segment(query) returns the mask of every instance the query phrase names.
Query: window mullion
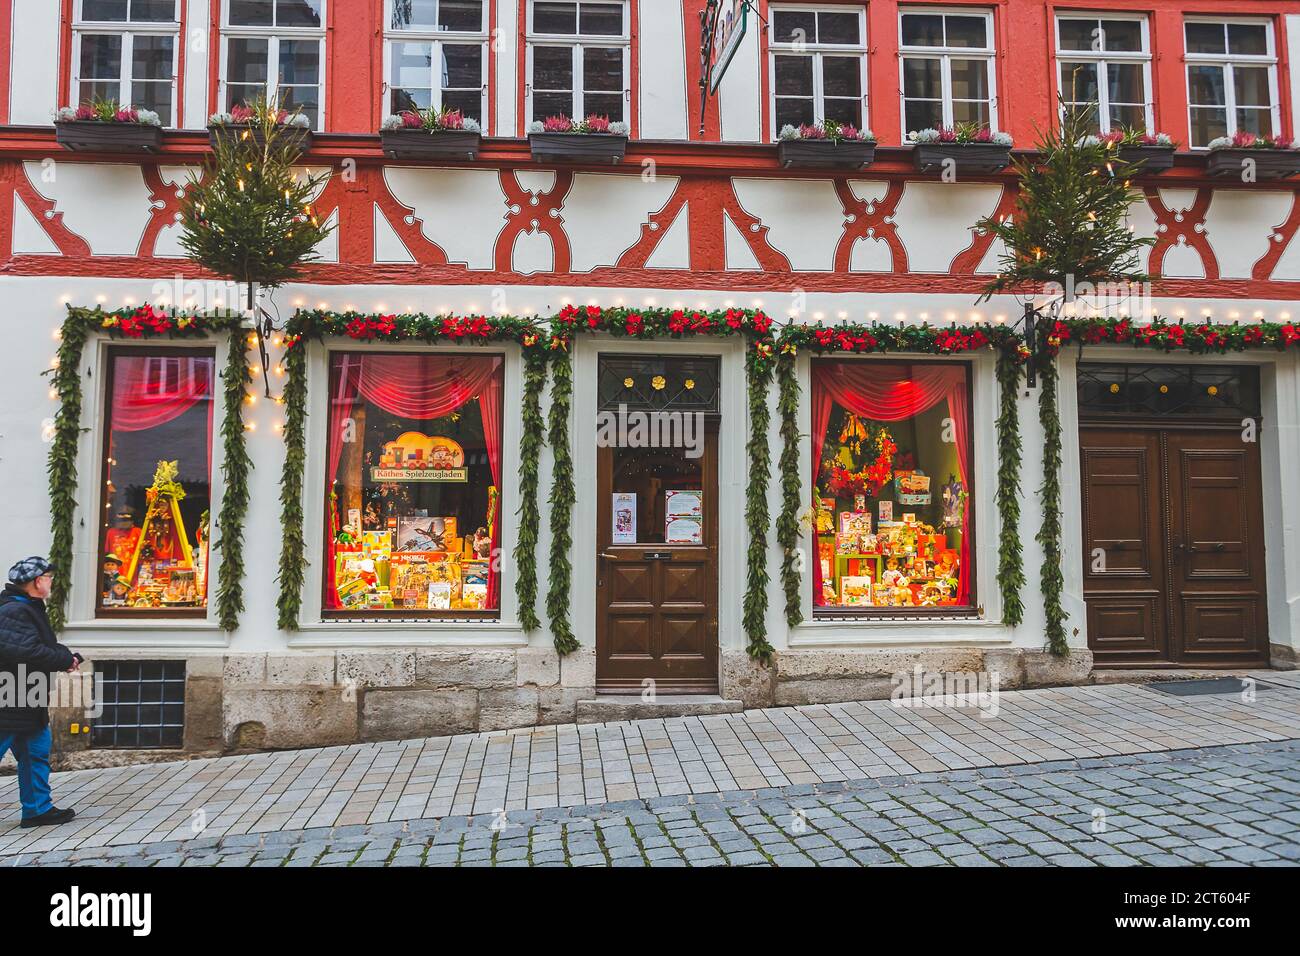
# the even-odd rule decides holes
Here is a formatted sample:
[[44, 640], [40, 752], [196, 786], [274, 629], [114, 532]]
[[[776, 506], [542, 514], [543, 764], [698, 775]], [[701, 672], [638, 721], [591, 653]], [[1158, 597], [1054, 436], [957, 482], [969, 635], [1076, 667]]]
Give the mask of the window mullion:
[[119, 69], [118, 96], [118, 103], [120, 107], [128, 108], [132, 105], [131, 98], [132, 89], [131, 78], [132, 50], [133, 34], [125, 30], [121, 35], [121, 61]]
[[430, 44], [431, 49], [430, 80], [430, 105], [435, 113], [441, 113], [443, 97], [442, 76], [442, 39], [431, 39]]
[[1099, 59], [1095, 64], [1098, 95], [1098, 113], [1099, 131], [1103, 134], [1110, 132], [1109, 94], [1108, 88], [1109, 70], [1109, 61]]
[[279, 78], [278, 74], [279, 54], [279, 35], [272, 35], [268, 38], [267, 53], [268, 58], [266, 86], [264, 94], [268, 103], [274, 102], [278, 103], [278, 96]]
[[814, 111], [813, 115], [814, 123], [824, 123], [826, 114], [824, 92], [824, 81], [822, 73], [823, 67], [823, 54], [819, 52], [812, 53], [813, 105]]
[[1235, 135], [1237, 131], [1237, 124], [1233, 68], [1233, 64], [1229, 62], [1223, 65], [1223, 73], [1226, 117], [1227, 121], [1227, 131], [1229, 136]]
[[943, 126], [950, 128], [954, 128], [954, 112], [952, 99], [950, 70], [951, 64], [949, 55], [945, 53], [940, 55], [941, 77], [941, 91]]
[[572, 107], [573, 111], [572, 119], [576, 121], [586, 116], [585, 109], [583, 74], [583, 47], [581, 42], [574, 42], [573, 49], [573, 73], [572, 77], [573, 97]]

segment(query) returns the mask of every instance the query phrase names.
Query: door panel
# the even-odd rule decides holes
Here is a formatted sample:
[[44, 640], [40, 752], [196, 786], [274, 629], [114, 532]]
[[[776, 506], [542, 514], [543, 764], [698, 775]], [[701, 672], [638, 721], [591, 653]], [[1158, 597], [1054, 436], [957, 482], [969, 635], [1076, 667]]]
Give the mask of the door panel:
[[1267, 660], [1263, 535], [1258, 442], [1244, 442], [1238, 430], [1171, 432], [1166, 435], [1170, 495], [1168, 501], [1172, 591], [1180, 609], [1171, 629], [1171, 647], [1177, 660], [1194, 663], [1261, 664]]
[[[597, 690], [602, 693], [642, 693], [645, 680], [653, 680], [658, 693], [716, 693], [718, 653], [717, 618], [717, 421], [707, 424], [699, 454], [692, 459], [686, 448], [628, 448], [608, 446], [597, 448], [598, 492], [596, 610]], [[666, 494], [670, 489], [701, 492], [702, 518], [699, 543], [685, 544], [667, 540]], [[614, 543], [614, 494], [636, 494], [632, 505], [624, 501], [620, 542]]]
[[1165, 582], [1159, 504], [1162, 499], [1158, 434], [1084, 428], [1081, 432], [1081, 460], [1083, 480], [1084, 582], [1089, 640], [1098, 664], [1113, 660], [1157, 662], [1168, 658], [1163, 602]]

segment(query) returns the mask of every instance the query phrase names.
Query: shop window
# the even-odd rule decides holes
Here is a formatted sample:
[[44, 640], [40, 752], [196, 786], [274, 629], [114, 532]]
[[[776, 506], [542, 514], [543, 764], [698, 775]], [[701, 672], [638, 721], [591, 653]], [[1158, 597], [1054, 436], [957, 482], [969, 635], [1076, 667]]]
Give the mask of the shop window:
[[74, 11], [72, 95], [77, 104], [89, 104], [98, 100], [113, 100], [120, 104], [155, 111], [165, 126], [175, 126], [175, 85], [179, 28], [177, 0], [78, 0]]
[[1057, 16], [1057, 45], [1060, 90], [1065, 109], [1079, 113], [1091, 107], [1090, 124], [1093, 132], [1108, 133], [1119, 128], [1148, 130], [1152, 128], [1151, 105], [1146, 94], [1150, 84], [1150, 58], [1147, 19], [1142, 16], [1109, 16], [1105, 18], [1074, 14]]
[[1197, 19], [1185, 21], [1185, 36], [1189, 102], [1190, 146], [1205, 149], [1213, 139], [1242, 132], [1271, 137], [1279, 133], [1276, 57], [1272, 27], [1268, 21], [1214, 21]]
[[331, 358], [326, 501], [325, 608], [327, 616], [394, 617], [498, 617], [500, 604], [499, 547], [503, 510], [501, 487], [503, 357], [495, 355], [364, 353], [334, 353]]
[[103, 498], [97, 574], [98, 615], [202, 615], [208, 599], [211, 458], [215, 369], [213, 354], [190, 351], [148, 352], [114, 350], [109, 357]]
[[978, 10], [954, 11], [908, 8], [900, 17], [900, 57], [903, 121], [906, 132], [972, 123], [997, 129], [997, 116], [993, 62], [994, 48], [992, 13]]
[[248, 105], [261, 95], [290, 111], [300, 110], [309, 120], [313, 129], [321, 129], [325, 46], [325, 0], [226, 0], [221, 75], [223, 109], [228, 110], [237, 105]]
[[418, 4], [404, 0], [388, 0], [387, 42], [388, 74], [386, 108], [389, 114], [418, 109], [456, 110], [482, 124], [486, 116], [487, 20], [484, 0], [427, 0]]
[[973, 607], [970, 493], [972, 456], [968, 366], [952, 363], [907, 363], [864, 361], [814, 361], [812, 369], [812, 425], [817, 559], [813, 563], [813, 598], [817, 615], [895, 613]]
[[186, 663], [182, 660], [164, 661], [96, 661], [95, 668], [97, 687], [101, 694], [102, 712], [92, 725], [92, 744], [98, 748], [151, 749], [180, 749], [183, 745], [185, 706]]
[[866, 68], [865, 11], [861, 9], [784, 6], [772, 8], [769, 46], [773, 109], [773, 138], [784, 125], [800, 126], [829, 120], [861, 129], [866, 128]]
[[528, 55], [529, 59], [528, 110], [529, 119], [540, 122], [553, 115], [581, 118], [591, 115], [605, 116], [611, 121], [627, 121], [625, 103], [630, 97], [629, 30], [626, 2], [561, 2], [557, 0], [533, 0], [529, 7]]

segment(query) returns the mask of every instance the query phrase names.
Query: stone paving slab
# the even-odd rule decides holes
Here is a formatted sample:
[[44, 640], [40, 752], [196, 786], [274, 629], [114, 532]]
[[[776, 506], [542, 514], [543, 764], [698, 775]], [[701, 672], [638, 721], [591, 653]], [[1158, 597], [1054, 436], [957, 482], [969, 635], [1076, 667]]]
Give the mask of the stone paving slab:
[[986, 768], [714, 794], [702, 793], [571, 807], [250, 834], [24, 853], [6, 858], [7, 866], [366, 867], [460, 866], [529, 867], [843, 866], [1078, 867], [1300, 865], [1300, 740]]
[[1300, 738], [1300, 685], [1269, 672], [1259, 676], [1276, 686], [1248, 701], [1237, 695], [1173, 697], [1133, 684], [1002, 692], [995, 712], [974, 707], [904, 706], [878, 701], [757, 710], [736, 714], [559, 726], [70, 772], [53, 775], [56, 800], [79, 810], [74, 822], [54, 829], [19, 829], [15, 777], [4, 778], [0, 792], [14, 810], [0, 826], [0, 856], [154, 845], [168, 847], [236, 839], [247, 846], [300, 833], [331, 834], [384, 825], [396, 833], [416, 821], [537, 811], [563, 814], [565, 808], [676, 799], [734, 792], [786, 792], [794, 788], [994, 767], [1010, 768], [1255, 742]]

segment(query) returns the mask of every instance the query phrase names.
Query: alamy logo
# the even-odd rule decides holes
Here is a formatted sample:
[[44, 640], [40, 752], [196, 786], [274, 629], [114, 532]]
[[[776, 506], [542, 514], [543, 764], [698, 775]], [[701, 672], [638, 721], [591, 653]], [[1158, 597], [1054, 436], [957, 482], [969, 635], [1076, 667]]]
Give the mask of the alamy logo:
[[97, 718], [103, 713], [103, 675], [76, 672], [51, 674], [41, 671], [28, 671], [25, 664], [19, 664], [13, 671], [0, 673], [0, 708], [26, 707], [31, 708], [82, 708], [87, 718]]
[[620, 404], [617, 411], [602, 411], [597, 414], [597, 446], [627, 448], [683, 448], [687, 458], [695, 459], [703, 455], [705, 426], [703, 413], [689, 413], [678, 411], [629, 411], [625, 404]]
[[137, 937], [150, 935], [151, 929], [151, 893], [82, 893], [75, 884], [68, 893], [56, 893], [51, 898], [50, 925], [61, 928], [94, 927], [129, 927]]

